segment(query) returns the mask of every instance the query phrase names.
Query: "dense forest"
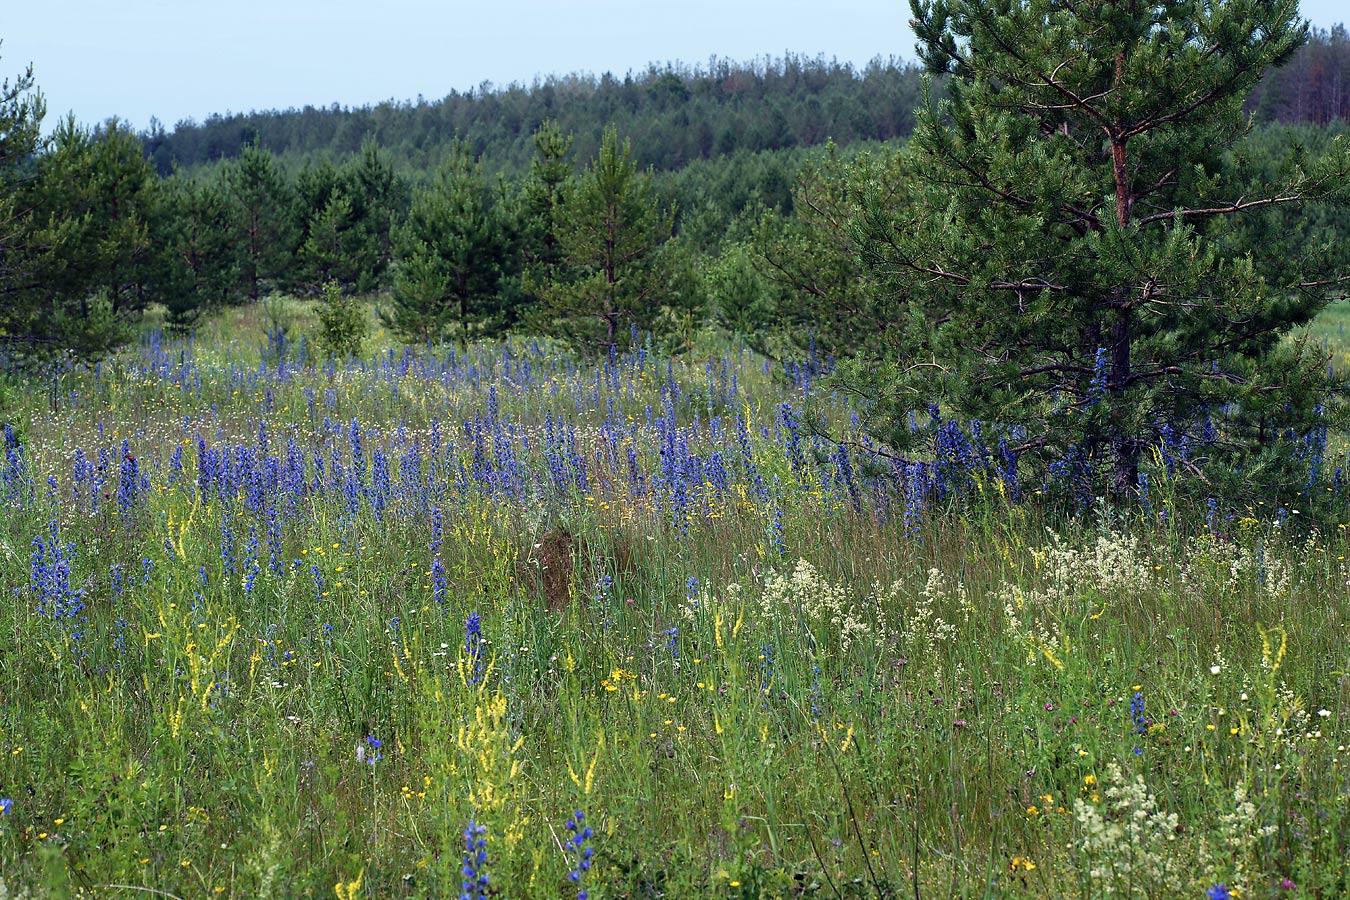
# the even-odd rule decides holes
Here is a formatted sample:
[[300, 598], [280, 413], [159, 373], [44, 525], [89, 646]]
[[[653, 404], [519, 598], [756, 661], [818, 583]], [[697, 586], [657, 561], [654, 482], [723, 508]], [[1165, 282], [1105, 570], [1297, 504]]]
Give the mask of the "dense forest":
[[533, 155], [531, 135], [548, 119], [576, 137], [576, 153], [585, 160], [595, 153], [603, 128], [612, 125], [631, 140], [636, 160], [660, 170], [675, 170], [690, 162], [742, 152], [815, 146], [830, 138], [843, 145], [865, 140], [882, 141], [909, 134], [920, 95], [920, 68], [894, 59], [874, 61], [861, 70], [833, 60], [789, 56], [741, 64], [714, 58], [705, 68], [673, 64], [626, 76], [575, 74], [501, 88], [488, 83], [466, 93], [453, 92], [440, 101], [388, 102], [361, 108], [338, 107], [216, 115], [201, 123], [179, 122], [171, 132], [154, 123], [143, 137], [147, 153], [161, 172], [237, 156], [243, 146], [257, 142], [285, 159], [339, 158], [358, 152], [364, 139], [374, 136], [397, 165], [433, 171], [451, 154], [456, 137], [502, 170], [522, 171]]
[[1342, 23], [1329, 30], [1313, 30], [1308, 41], [1287, 65], [1270, 73], [1257, 86], [1249, 97], [1247, 108], [1261, 122], [1329, 124], [1334, 121], [1350, 119], [1350, 36]]
[[[549, 118], [576, 137], [575, 151], [584, 160], [595, 153], [603, 127], [611, 124], [631, 140], [636, 160], [659, 171], [679, 169], [689, 163], [739, 153], [816, 146], [829, 138], [842, 145], [908, 136], [921, 95], [922, 68], [896, 59], [876, 59], [860, 70], [831, 59], [791, 56], [741, 63], [715, 58], [704, 67], [670, 64], [623, 76], [574, 74], [501, 88], [488, 83], [467, 92], [452, 92], [442, 100], [390, 101], [366, 108], [327, 107], [214, 115], [202, 122], [180, 121], [170, 131], [155, 122], [141, 137], [159, 173], [238, 156], [244, 146], [257, 142], [285, 160], [335, 159], [357, 154], [365, 137], [373, 136], [397, 166], [432, 172], [446, 159], [457, 136], [499, 169], [518, 172], [527, 168], [533, 153], [531, 134]], [[1316, 30], [1288, 64], [1267, 74], [1248, 98], [1247, 109], [1259, 123], [1327, 123], [1350, 118], [1350, 39], [1343, 24]]]

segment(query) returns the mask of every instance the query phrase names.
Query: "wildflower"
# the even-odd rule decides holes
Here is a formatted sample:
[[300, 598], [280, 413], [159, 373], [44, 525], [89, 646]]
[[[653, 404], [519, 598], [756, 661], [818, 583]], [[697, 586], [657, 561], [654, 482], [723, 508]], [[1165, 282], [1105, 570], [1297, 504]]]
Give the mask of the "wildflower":
[[462, 888], [459, 900], [481, 900], [487, 893], [487, 889], [490, 883], [489, 876], [486, 870], [487, 859], [486, 844], [483, 836], [486, 831], [485, 827], [470, 821], [464, 832], [465, 850], [461, 872], [462, 878]]
[[578, 884], [577, 900], [587, 900], [589, 893], [584, 887], [585, 875], [591, 868], [594, 849], [587, 844], [593, 836], [593, 828], [584, 824], [585, 816], [584, 811], [576, 810], [571, 818], [566, 822], [565, 827], [571, 835], [564, 844], [565, 850], [571, 860], [571, 869], [568, 876], [569, 881]]
[[466, 624], [465, 655], [470, 668], [469, 683], [476, 684], [482, 679], [483, 666], [482, 653], [482, 646], [484, 642], [481, 631], [481, 618], [478, 612], [472, 612], [468, 617]]
[[1206, 893], [1207, 900], [1231, 900], [1233, 895], [1229, 888], [1223, 883], [1219, 883], [1212, 886]]
[[1141, 692], [1136, 691], [1132, 700], [1130, 710], [1132, 718], [1135, 724], [1135, 732], [1142, 735], [1147, 733], [1150, 722], [1145, 713], [1145, 700]]
[[12, 798], [0, 798], [0, 816], [4, 816], [10, 814], [13, 804]]
[[363, 759], [368, 764], [373, 766], [383, 759], [380, 750], [383, 744], [382, 740], [377, 738], [372, 735], [368, 735], [365, 739], [365, 746], [358, 746], [358, 759]]

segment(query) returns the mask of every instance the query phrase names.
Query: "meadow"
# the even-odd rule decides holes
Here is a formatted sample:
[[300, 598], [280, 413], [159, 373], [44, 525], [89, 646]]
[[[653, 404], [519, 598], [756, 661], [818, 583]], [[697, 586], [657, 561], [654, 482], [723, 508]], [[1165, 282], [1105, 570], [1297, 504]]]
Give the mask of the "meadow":
[[[1181, 490], [1171, 447], [1155, 457], [1146, 502], [1123, 509], [1074, 498], [1074, 481], [1030, 483], [972, 427], [944, 426], [934, 460], [908, 466], [872, 453], [846, 402], [820, 387], [823, 361], [778, 365], [720, 340], [669, 358], [644, 343], [592, 364], [529, 341], [405, 351], [380, 335], [365, 361], [327, 362], [267, 325], [258, 306], [232, 311], [187, 344], [152, 335], [97, 367], [5, 387], [13, 421], [0, 480], [0, 897], [355, 898], [1012, 897], [1338, 897], [1350, 892], [1350, 589], [1346, 529], [1291, 506], [1230, 509]], [[1307, 499], [1345, 507], [1344, 448], [1309, 453]], [[807, 410], [851, 437], [841, 446], [812, 435]]]

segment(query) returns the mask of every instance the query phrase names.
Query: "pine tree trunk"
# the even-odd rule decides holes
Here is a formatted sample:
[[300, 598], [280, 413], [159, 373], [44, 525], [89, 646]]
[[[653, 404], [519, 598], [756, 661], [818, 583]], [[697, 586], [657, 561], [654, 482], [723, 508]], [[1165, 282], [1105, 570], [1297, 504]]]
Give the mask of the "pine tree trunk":
[[[1132, 314], [1129, 288], [1121, 287], [1111, 299], [1111, 306], [1116, 309], [1110, 332], [1110, 367], [1107, 380], [1107, 391], [1115, 398], [1121, 398], [1129, 385], [1132, 343]], [[1111, 487], [1113, 495], [1120, 500], [1127, 497], [1138, 483], [1139, 443], [1134, 435], [1127, 432], [1127, 424], [1115, 421], [1111, 435], [1112, 461]], [[1130, 186], [1126, 139], [1119, 127], [1109, 129], [1115, 187], [1117, 222], [1122, 231], [1130, 226], [1134, 197]], [[1123, 50], [1116, 60], [1116, 79], [1118, 84], [1123, 81], [1124, 55]], [[1126, 407], [1123, 401], [1111, 404], [1117, 414]]]

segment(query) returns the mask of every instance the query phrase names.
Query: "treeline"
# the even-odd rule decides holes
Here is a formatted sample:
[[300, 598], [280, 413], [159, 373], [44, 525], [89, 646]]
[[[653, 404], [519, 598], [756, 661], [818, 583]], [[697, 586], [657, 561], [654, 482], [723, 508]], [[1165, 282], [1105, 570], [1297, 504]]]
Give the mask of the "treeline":
[[[210, 166], [172, 167], [166, 176], [140, 136], [115, 121], [91, 130], [65, 120], [47, 142], [40, 139], [41, 103], [29, 74], [8, 85], [0, 100], [0, 332], [17, 358], [34, 359], [59, 351], [92, 358], [126, 340], [142, 311], [162, 306], [169, 328], [187, 332], [210, 310], [279, 293], [330, 298], [377, 294], [384, 322], [410, 342], [475, 339], [516, 331], [558, 336], [584, 351], [614, 346], [634, 327], [672, 341], [710, 323], [747, 336], [767, 353], [789, 353], [799, 344], [847, 357], [870, 332], [864, 317], [850, 324], [850, 316], [881, 301], [886, 293], [862, 264], [849, 223], [857, 221], [864, 192], [901, 197], [909, 189], [892, 169], [896, 143], [860, 141], [760, 151], [743, 146], [666, 171], [653, 167], [639, 149], [657, 121], [735, 97], [782, 97], [800, 104], [863, 84], [906, 84], [918, 74], [901, 66], [876, 64], [857, 77], [845, 66], [793, 59], [756, 68], [717, 63], [709, 71], [651, 70], [640, 79], [569, 80], [576, 104], [553, 97], [565, 82], [479, 94], [421, 107], [472, 118], [508, 99], [531, 111], [536, 100], [583, 123], [607, 111], [637, 122], [638, 135], [612, 125], [582, 132], [552, 118], [506, 145], [477, 134], [435, 145], [433, 168], [413, 168], [406, 153], [367, 133], [352, 153], [313, 152], [323, 144], [284, 131], [233, 134], [253, 139]], [[1273, 171], [1288, 155], [1318, 150], [1342, 127], [1261, 127], [1245, 149]], [[1312, 205], [1286, 233], [1307, 242], [1340, 239], [1332, 214]], [[1262, 85], [1274, 94], [1282, 77], [1310, 55], [1344, 49], [1344, 29], [1319, 35]], [[361, 110], [306, 117], [272, 114], [255, 120], [280, 127], [305, 122], [363, 121]], [[493, 120], [497, 129], [521, 127], [530, 116]], [[642, 127], [638, 113], [644, 108], [661, 111]], [[165, 138], [207, 133], [210, 123]]]
[[[830, 138], [842, 146], [909, 135], [922, 91], [920, 67], [895, 59], [876, 59], [861, 69], [839, 61], [790, 55], [744, 63], [713, 58], [705, 68], [670, 63], [627, 76], [571, 74], [501, 88], [488, 83], [467, 92], [453, 92], [441, 100], [391, 101], [365, 107], [338, 106], [212, 115], [203, 122], [181, 121], [168, 131], [156, 122], [141, 135], [146, 153], [161, 174], [236, 157], [246, 145], [262, 144], [291, 166], [323, 158], [338, 160], [357, 154], [366, 139], [373, 136], [399, 169], [433, 172], [453, 156], [457, 137], [499, 171], [522, 172], [533, 158], [532, 134], [548, 119], [576, 137], [576, 152], [584, 159], [596, 154], [604, 127], [612, 125], [629, 138], [639, 164], [664, 171], [733, 154], [818, 146]], [[1261, 122], [1326, 124], [1350, 118], [1350, 39], [1343, 24], [1316, 30], [1286, 66], [1268, 72], [1249, 97], [1248, 109]]]
[[595, 156], [604, 127], [614, 126], [631, 141], [635, 159], [658, 170], [677, 170], [692, 161], [726, 156], [738, 150], [751, 152], [820, 145], [830, 138], [843, 145], [861, 141], [885, 141], [911, 132], [921, 89], [920, 69], [895, 59], [877, 59], [860, 70], [838, 61], [789, 55], [742, 64], [714, 58], [706, 67], [652, 66], [638, 75], [570, 75], [500, 88], [487, 83], [465, 93], [453, 92], [439, 101], [389, 102], [358, 108], [334, 107], [213, 115], [203, 122], [181, 121], [169, 132], [156, 123], [142, 136], [148, 156], [163, 175], [175, 165], [185, 168], [238, 156], [242, 147], [258, 143], [287, 160], [340, 159], [357, 153], [366, 138], [373, 136], [398, 167], [433, 172], [455, 154], [455, 138], [464, 138], [473, 154], [488, 159], [494, 168], [518, 173], [528, 167], [533, 154], [532, 135], [548, 119], [576, 137], [576, 153], [583, 159]]
[[[509, 178], [492, 172], [465, 141], [454, 142], [435, 174], [410, 177], [371, 139], [340, 165], [321, 158], [293, 172], [256, 143], [219, 165], [161, 176], [142, 152], [137, 135], [115, 121], [91, 130], [66, 119], [45, 144], [39, 136], [40, 98], [11, 91], [0, 133], [24, 137], [26, 145], [0, 157], [6, 204], [0, 331], [11, 363], [35, 363], [66, 352], [91, 360], [125, 342], [144, 311], [159, 306], [169, 329], [188, 333], [204, 315], [229, 304], [257, 301], [274, 292], [319, 297], [336, 309], [347, 296], [377, 294], [382, 321], [409, 343], [464, 341], [520, 330], [562, 338], [581, 352], [597, 352], [627, 341], [634, 329], [662, 338], [703, 326], [709, 313], [707, 271], [727, 241], [752, 235], [765, 209], [788, 209], [804, 152], [743, 153], [660, 176], [638, 166], [629, 140], [606, 128], [592, 157], [578, 156], [572, 135], [550, 120], [530, 136], [533, 156], [524, 172]], [[329, 350], [357, 349], [340, 341]]]
[[1268, 72], [1248, 98], [1247, 108], [1260, 122], [1328, 124], [1337, 120], [1350, 121], [1350, 38], [1344, 25], [1337, 24], [1330, 31], [1314, 29], [1308, 40], [1285, 66]]

